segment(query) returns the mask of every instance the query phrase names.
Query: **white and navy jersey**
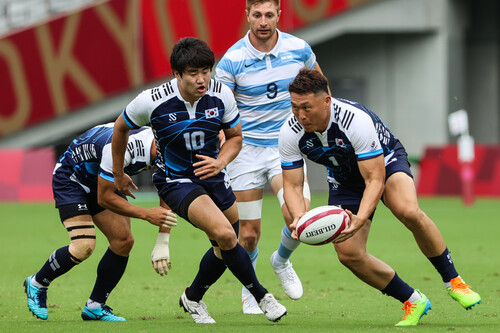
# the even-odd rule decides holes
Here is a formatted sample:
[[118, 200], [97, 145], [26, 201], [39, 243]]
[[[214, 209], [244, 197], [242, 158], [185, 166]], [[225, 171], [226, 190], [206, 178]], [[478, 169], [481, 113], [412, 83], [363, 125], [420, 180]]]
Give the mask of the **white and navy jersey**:
[[364, 181], [360, 173], [357, 162], [383, 155], [387, 158], [392, 155], [394, 149], [399, 142], [376, 114], [360, 104], [340, 99], [332, 98], [330, 122], [325, 132], [305, 132], [296, 118], [292, 115], [283, 126], [280, 133], [279, 144], [280, 156], [283, 169], [293, 169], [303, 166], [303, 156], [314, 162], [326, 166], [328, 173], [328, 182], [337, 185], [353, 185], [364, 186]]
[[174, 79], [155, 88], [144, 91], [135, 98], [125, 109], [122, 115], [128, 125], [133, 128], [149, 124], [153, 129], [157, 145], [157, 166], [164, 172], [166, 177], [171, 179], [188, 178], [195, 178], [192, 164], [200, 160], [194, 155], [199, 154], [216, 158], [218, 154], [218, 134], [220, 130], [234, 127], [240, 122], [240, 118], [233, 95], [228, 87], [212, 79], [205, 95], [196, 101], [193, 106], [182, 98], [177, 85], [177, 79]]
[[[65, 152], [58, 161], [54, 170], [54, 176], [61, 179], [66, 178], [81, 185], [87, 193], [97, 190], [97, 177], [100, 176], [112, 182], [114, 181], [112, 173], [112, 163], [111, 142], [113, 131], [114, 123], [102, 124], [91, 129], [74, 139]], [[134, 175], [154, 165], [154, 161], [151, 161], [151, 148], [154, 137], [150, 127], [142, 127], [130, 132], [124, 163], [124, 172], [130, 175]]]
[[316, 57], [311, 48], [305, 41], [286, 33], [278, 31], [278, 41], [274, 49], [267, 53], [256, 50], [251, 44], [249, 38], [249, 33], [231, 47], [217, 65], [215, 78], [233, 90], [242, 121], [242, 129], [245, 143], [252, 145], [267, 147], [273, 146], [277, 148], [280, 128], [291, 113], [291, 104], [288, 86], [302, 67], [313, 68], [316, 64]]

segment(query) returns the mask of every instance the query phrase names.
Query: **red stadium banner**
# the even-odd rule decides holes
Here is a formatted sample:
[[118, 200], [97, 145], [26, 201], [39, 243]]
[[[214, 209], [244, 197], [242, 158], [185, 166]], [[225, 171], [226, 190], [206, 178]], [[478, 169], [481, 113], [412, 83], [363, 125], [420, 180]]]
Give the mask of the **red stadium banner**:
[[[0, 110], [0, 137], [73, 111], [77, 108], [91, 104], [118, 93], [171, 75], [169, 63], [170, 50], [179, 38], [186, 36], [195, 36], [207, 41], [219, 57], [246, 32], [245, 0], [109, 0], [67, 15], [55, 18], [47, 22], [6, 36], [0, 40], [0, 99], [2, 103]], [[285, 31], [293, 30], [375, 0], [281, 0], [283, 13], [280, 22], [280, 28]]]
[[[425, 152], [420, 164], [417, 190], [419, 195], [461, 195], [463, 192], [463, 167], [458, 160], [458, 151], [456, 145], [450, 145], [443, 147], [428, 147]], [[480, 145], [476, 144], [474, 153], [475, 157], [472, 166], [472, 178], [473, 195], [498, 197], [500, 194], [500, 145]]]
[[2, 162], [0, 165], [0, 201], [48, 201], [52, 200], [52, 175], [55, 165], [55, 151], [51, 148], [42, 148], [33, 150], [15, 149], [0, 150], [0, 159]]

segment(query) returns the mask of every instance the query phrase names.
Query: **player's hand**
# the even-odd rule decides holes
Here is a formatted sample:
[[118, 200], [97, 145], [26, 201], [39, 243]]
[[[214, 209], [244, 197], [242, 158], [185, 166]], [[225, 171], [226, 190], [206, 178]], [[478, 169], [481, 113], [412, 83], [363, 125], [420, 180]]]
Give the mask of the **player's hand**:
[[225, 166], [218, 160], [208, 156], [197, 154], [196, 153], [196, 157], [201, 160], [193, 164], [193, 168], [195, 166], [194, 175], [198, 177], [202, 180], [212, 177], [220, 173]]
[[306, 212], [304, 212], [295, 217], [292, 223], [290, 224], [289, 229], [291, 229], [291, 237], [296, 240], [299, 240], [296, 231], [296, 227], [299, 220], [305, 213]]
[[114, 183], [116, 188], [123, 194], [127, 196], [129, 196], [135, 199], [136, 198], [133, 193], [131, 189], [136, 190], [138, 190], [138, 188], [133, 181], [130, 176], [125, 173], [124, 174], [117, 176], [119, 175], [114, 175]]
[[148, 209], [147, 213], [146, 220], [152, 224], [158, 226], [165, 228], [171, 228], [177, 226], [177, 219], [176, 215], [172, 211], [160, 206]]
[[160, 276], [167, 275], [169, 270], [171, 269], [171, 265], [169, 251], [169, 233], [159, 233], [157, 241], [151, 255], [152, 264], [154, 269]]
[[345, 241], [350, 238], [363, 226], [366, 221], [367, 220], [363, 221], [350, 211], [346, 209], [345, 212], [349, 215], [350, 223], [350, 224], [348, 228], [341, 232], [340, 237], [335, 240], [334, 243], [340, 243]]

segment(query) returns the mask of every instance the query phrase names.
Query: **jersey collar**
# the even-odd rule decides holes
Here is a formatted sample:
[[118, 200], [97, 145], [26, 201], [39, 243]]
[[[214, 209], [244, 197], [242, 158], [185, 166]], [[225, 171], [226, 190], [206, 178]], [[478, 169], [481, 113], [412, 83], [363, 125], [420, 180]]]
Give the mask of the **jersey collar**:
[[269, 52], [262, 52], [256, 49], [251, 43], [249, 37], [250, 31], [248, 31], [244, 38], [245, 44], [247, 48], [252, 56], [261, 60], [267, 55], [269, 54], [275, 56], [276, 58], [279, 54], [280, 47], [282, 38], [282, 33], [278, 30], [280, 29], [276, 29], [278, 36], [277, 42], [274, 48]]

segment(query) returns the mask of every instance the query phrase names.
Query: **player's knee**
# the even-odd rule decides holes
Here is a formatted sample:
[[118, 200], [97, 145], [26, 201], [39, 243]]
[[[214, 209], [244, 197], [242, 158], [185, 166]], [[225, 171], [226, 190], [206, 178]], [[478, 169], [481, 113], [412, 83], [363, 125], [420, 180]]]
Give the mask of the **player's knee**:
[[215, 240], [219, 246], [222, 250], [227, 250], [231, 249], [236, 245], [237, 241], [236, 235], [234, 230], [230, 227], [228, 228], [220, 228], [219, 230], [215, 231], [214, 236]]
[[410, 207], [404, 207], [399, 210], [397, 214], [398, 219], [409, 229], [413, 231], [418, 230], [425, 228], [425, 224], [428, 219], [426, 215], [418, 206], [416, 207], [408, 206]]
[[87, 238], [85, 239], [80, 239], [72, 240], [69, 247], [69, 251], [73, 258], [74, 262], [81, 262], [85, 260], [91, 256], [95, 248], [96, 244], [96, 238]]
[[249, 230], [241, 229], [239, 238], [241, 243], [246, 248], [244, 249], [253, 248], [257, 245], [259, 239], [259, 235], [255, 230], [251, 229]]
[[350, 252], [337, 252], [338, 259], [345, 267], [349, 268], [353, 268], [362, 263], [363, 259], [363, 253], [360, 251], [354, 251]]
[[135, 242], [135, 240], [131, 232], [126, 234], [122, 235], [109, 240], [112, 251], [119, 255], [124, 256], [128, 256]]

